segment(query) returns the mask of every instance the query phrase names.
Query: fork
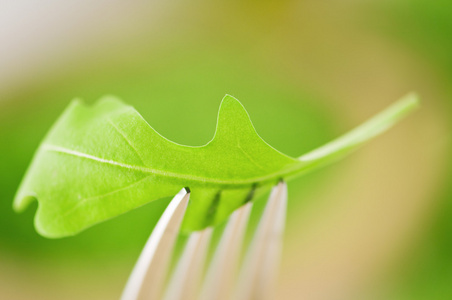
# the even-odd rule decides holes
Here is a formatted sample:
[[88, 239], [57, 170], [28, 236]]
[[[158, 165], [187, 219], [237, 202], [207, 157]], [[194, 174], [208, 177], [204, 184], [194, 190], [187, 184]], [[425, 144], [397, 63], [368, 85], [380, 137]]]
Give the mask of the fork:
[[[121, 300], [133, 300], [156, 299], [172, 300], [187, 299], [215, 300], [232, 299], [244, 300], [251, 299], [273, 299], [277, 277], [286, 214], [287, 200], [287, 187], [285, 181], [280, 181], [272, 190], [251, 241], [242, 261], [241, 255], [244, 237], [252, 207], [254, 202], [248, 202], [234, 212], [229, 218], [210, 262], [206, 261], [213, 230], [212, 226], [190, 234], [184, 248], [170, 277], [166, 280], [174, 247], [190, 196], [189, 188], [183, 188], [171, 201], [162, 215], [146, 243], [122, 293]], [[208, 262], [207, 271], [203, 271]]]

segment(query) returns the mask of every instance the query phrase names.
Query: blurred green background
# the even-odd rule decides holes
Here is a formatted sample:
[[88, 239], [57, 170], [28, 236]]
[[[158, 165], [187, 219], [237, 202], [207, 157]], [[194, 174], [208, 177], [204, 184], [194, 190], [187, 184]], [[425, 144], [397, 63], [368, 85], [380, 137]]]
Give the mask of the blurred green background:
[[452, 2], [443, 0], [331, 1], [133, 1], [107, 0], [59, 1], [0, 0], [0, 299], [117, 299], [152, 228], [169, 199], [163, 199], [89, 229], [77, 236], [56, 240], [41, 238], [33, 229], [33, 219], [36, 203], [23, 214], [15, 214], [11, 207], [13, 196], [39, 142], [72, 98], [79, 97], [90, 103], [106, 94], [114, 94], [135, 107], [158, 132], [177, 143], [200, 146], [210, 140], [214, 132], [219, 103], [226, 93], [237, 97], [246, 107], [259, 134], [270, 144], [287, 155], [298, 156], [347, 131], [411, 90], [417, 91], [422, 96], [422, 109], [388, 132], [343, 161], [289, 183], [289, 207], [281, 274], [278, 286], [278, 299], [452, 299], [452, 190], [449, 181], [452, 174], [451, 154], [452, 40]]

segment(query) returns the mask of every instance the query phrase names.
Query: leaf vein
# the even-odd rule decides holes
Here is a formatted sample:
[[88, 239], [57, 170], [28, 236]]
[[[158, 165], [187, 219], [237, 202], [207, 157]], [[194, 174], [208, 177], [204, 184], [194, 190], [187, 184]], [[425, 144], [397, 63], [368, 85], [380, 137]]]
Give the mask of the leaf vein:
[[265, 170], [265, 168], [263, 167], [252, 158], [241, 146], [240, 143], [237, 143], [237, 146], [240, 150], [245, 156], [246, 157], [247, 157], [249, 161], [257, 167], [262, 170]]
[[142, 165], [146, 165], [145, 164], [142, 158], [137, 149], [133, 146], [129, 140], [124, 134], [113, 122], [110, 118], [107, 118], [108, 123], [114, 128], [116, 132], [118, 132], [121, 136], [133, 150], [140, 160], [142, 164]]
[[95, 199], [99, 199], [113, 194], [122, 191], [129, 189], [150, 177], [152, 175], [148, 175], [130, 184], [125, 186], [106, 193], [86, 198], [84, 198], [78, 201], [73, 207], [68, 210], [63, 214], [60, 214], [57, 218], [56, 217], [52, 223], [56, 223], [63, 218], [66, 217], [76, 210], [79, 207], [87, 202]]

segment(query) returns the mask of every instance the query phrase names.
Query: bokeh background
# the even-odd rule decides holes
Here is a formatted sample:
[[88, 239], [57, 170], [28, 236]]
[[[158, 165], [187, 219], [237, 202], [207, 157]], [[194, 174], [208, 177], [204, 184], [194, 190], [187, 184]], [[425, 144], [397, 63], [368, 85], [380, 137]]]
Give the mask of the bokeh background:
[[285, 243], [277, 294], [279, 299], [452, 299], [452, 196], [451, 177], [452, 17], [452, 2], [447, 0], [238, 1], [176, 0], [133, 1], [111, 0], [0, 0], [0, 299], [117, 299], [150, 232], [168, 200], [163, 199], [91, 228], [76, 236], [55, 240], [44, 239], [36, 233], [32, 224], [36, 203], [23, 214], [15, 214], [11, 207], [13, 196], [40, 140], [71, 99], [79, 97], [90, 103], [106, 94], [113, 94], [134, 105], [157, 131], [175, 142], [191, 145], [202, 145], [212, 138], [219, 104], [225, 93], [234, 95], [245, 105], [259, 134], [274, 147], [292, 156], [298, 156], [349, 130], [413, 89], [422, 96], [422, 108], [389, 132], [342, 161], [289, 183], [289, 205]]

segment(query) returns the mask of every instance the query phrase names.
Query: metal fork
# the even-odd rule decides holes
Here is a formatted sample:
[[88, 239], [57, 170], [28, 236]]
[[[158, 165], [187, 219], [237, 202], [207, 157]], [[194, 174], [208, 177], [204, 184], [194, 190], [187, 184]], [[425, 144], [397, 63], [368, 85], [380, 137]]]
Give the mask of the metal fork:
[[274, 287], [276, 281], [284, 229], [287, 201], [287, 187], [285, 182], [281, 181], [273, 188], [251, 242], [242, 261], [241, 256], [243, 241], [253, 203], [249, 201], [231, 215], [223, 232], [207, 271], [203, 273], [213, 228], [207, 228], [201, 231], [191, 233], [174, 270], [166, 284], [166, 280], [170, 261], [176, 239], [179, 233], [179, 229], [190, 197], [190, 191], [186, 188], [182, 189], [172, 200], [164, 212], [150, 236], [130, 276], [122, 295], [121, 300], [162, 299], [166, 300], [193, 299], [210, 300], [237, 299], [241, 300], [252, 299], [273, 299]]

